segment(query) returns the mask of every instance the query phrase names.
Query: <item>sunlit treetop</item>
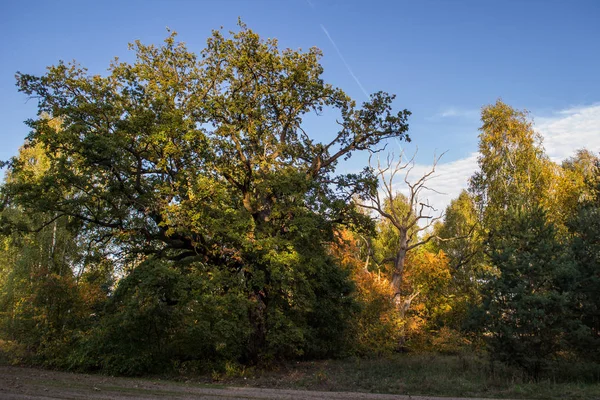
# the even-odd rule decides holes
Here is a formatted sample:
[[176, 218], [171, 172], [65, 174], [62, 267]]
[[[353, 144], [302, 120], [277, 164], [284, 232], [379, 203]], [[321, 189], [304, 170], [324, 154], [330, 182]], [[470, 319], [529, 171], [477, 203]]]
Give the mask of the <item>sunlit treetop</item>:
[[[319, 229], [344, 219], [349, 212], [348, 199], [357, 191], [374, 185], [368, 171], [344, 176], [335, 173], [336, 163], [358, 151], [374, 151], [388, 138], [408, 139], [408, 111], [392, 112], [393, 95], [378, 91], [359, 107], [344, 91], [323, 81], [320, 50], [280, 50], [275, 39], [264, 40], [240, 22], [238, 32], [214, 31], [201, 53], [192, 53], [171, 31], [161, 46], [145, 45], [138, 41], [129, 46], [137, 55], [133, 63], [113, 60], [106, 76], [91, 75], [79, 64], [59, 62], [40, 77], [18, 72], [17, 84], [20, 91], [37, 100], [39, 111], [52, 117], [31, 119], [27, 123], [32, 129], [27, 141], [30, 147], [42, 146], [50, 164], [44, 179], [33, 182], [8, 183], [5, 188], [13, 202], [42, 211], [61, 213], [84, 221], [95, 234], [111, 237], [145, 253], [172, 251], [181, 256], [214, 252], [212, 242], [237, 242], [243, 237], [251, 240], [274, 229], [286, 232], [303, 211], [324, 219]], [[337, 110], [338, 131], [325, 134], [329, 141], [322, 141], [322, 132], [309, 132], [301, 121], [308, 112], [320, 113], [326, 108]], [[19, 173], [26, 165], [15, 157], [8, 166], [13, 173]]]

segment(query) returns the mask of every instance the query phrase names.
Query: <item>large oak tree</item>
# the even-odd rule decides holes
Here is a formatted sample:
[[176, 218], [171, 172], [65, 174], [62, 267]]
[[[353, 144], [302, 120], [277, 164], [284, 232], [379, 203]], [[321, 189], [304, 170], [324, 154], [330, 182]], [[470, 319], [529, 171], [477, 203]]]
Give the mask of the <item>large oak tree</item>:
[[[26, 145], [43, 149], [49, 165], [41, 179], [5, 183], [3, 190], [12, 205], [58, 218], [63, 216], [81, 222], [80, 234], [127, 272], [152, 257], [188, 274], [188, 267], [210, 280], [226, 271], [230, 278], [210, 293], [228, 293], [234, 284], [247, 295], [252, 333], [246, 349], [254, 360], [264, 347], [273, 354], [300, 354], [311, 351], [327, 355], [340, 334], [350, 287], [323, 245], [332, 239], [333, 226], [357, 215], [349, 205], [352, 194], [374, 184], [367, 168], [362, 174], [337, 175], [336, 165], [356, 152], [374, 150], [386, 139], [408, 140], [407, 110], [392, 112], [394, 96], [379, 91], [359, 107], [344, 91], [323, 81], [320, 50], [280, 50], [275, 39], [264, 40], [240, 22], [240, 30], [227, 35], [215, 30], [203, 50], [195, 55], [171, 33], [161, 46], [134, 43], [135, 62], [112, 61], [107, 75], [93, 75], [77, 64], [60, 62], [41, 76], [17, 73], [17, 88], [38, 102], [39, 116], [27, 122], [31, 129]], [[338, 115], [336, 132], [309, 131], [303, 120], [308, 113], [320, 113], [327, 109]], [[19, 157], [9, 162], [10, 173], [18, 174], [26, 167]]]

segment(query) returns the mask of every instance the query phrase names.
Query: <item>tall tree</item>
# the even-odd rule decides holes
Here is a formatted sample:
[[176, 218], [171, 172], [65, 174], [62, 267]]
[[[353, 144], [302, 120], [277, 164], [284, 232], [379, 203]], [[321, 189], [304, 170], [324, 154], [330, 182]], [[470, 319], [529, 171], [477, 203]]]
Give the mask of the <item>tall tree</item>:
[[[14, 200], [36, 208], [70, 215], [83, 221], [91, 228], [113, 236], [147, 253], [175, 253], [175, 257], [203, 255], [222, 261], [223, 253], [211, 254], [211, 238], [228, 234], [205, 222], [217, 219], [240, 225], [242, 233], [250, 237], [274, 220], [285, 226], [285, 208], [310, 206], [312, 210], [330, 214], [338, 211], [332, 205], [336, 197], [328, 184], [344, 180], [330, 177], [337, 162], [357, 151], [375, 148], [381, 140], [394, 137], [407, 138], [407, 110], [394, 115], [391, 111], [392, 96], [379, 92], [360, 108], [342, 91], [321, 80], [320, 51], [314, 48], [305, 53], [289, 50], [279, 51], [276, 40], [263, 41], [243, 24], [240, 31], [227, 38], [216, 30], [199, 57], [192, 53], [171, 34], [160, 48], [135, 42], [136, 59], [134, 64], [112, 62], [109, 77], [91, 76], [77, 65], [60, 63], [42, 77], [17, 74], [19, 90], [38, 99], [39, 110], [62, 120], [63, 128], [58, 132], [46, 118], [27, 121], [33, 130], [28, 139], [32, 144], [41, 143], [52, 163], [46, 181], [33, 185], [7, 185]], [[320, 112], [325, 107], [335, 108], [341, 114], [340, 129], [330, 142], [321, 143], [308, 136], [302, 125], [302, 116], [310, 112]], [[222, 207], [213, 200], [222, 196], [231, 197], [235, 211], [223, 216]], [[11, 169], [21, 169], [19, 160], [12, 160]], [[201, 225], [188, 223], [199, 219], [205, 220]]]
[[[0, 268], [3, 278], [0, 282], [0, 336], [5, 340], [12, 340], [25, 347], [39, 359], [55, 365], [65, 360], [75, 332], [88, 323], [91, 310], [88, 306], [95, 301], [98, 287], [79, 282], [86, 251], [77, 234], [79, 225], [64, 216], [23, 209], [8, 202], [4, 206], [0, 216], [6, 225], [18, 228], [5, 230], [0, 237], [2, 244], [0, 248]], [[43, 180], [50, 163], [41, 146], [25, 146], [20, 149], [18, 157], [24, 167], [19, 172], [9, 171], [5, 180], [10, 184], [25, 182], [33, 183]], [[85, 296], [91, 301], [86, 305]], [[89, 293], [82, 296], [84, 290]]]
[[572, 286], [578, 274], [566, 247], [558, 240], [553, 224], [548, 222], [543, 209], [537, 207], [532, 209], [509, 209], [501, 223], [491, 230], [487, 245], [490, 261], [497, 269], [497, 275], [488, 277], [484, 291], [482, 326], [493, 358], [522, 368], [536, 378], [565, 347], [565, 332], [576, 330], [577, 326], [568, 309], [572, 301]]
[[[406, 296], [402, 294], [402, 285], [405, 272], [405, 266], [408, 253], [413, 250], [428, 243], [436, 236], [426, 233], [441, 216], [431, 214], [436, 210], [423, 197], [423, 191], [431, 190], [427, 185], [428, 180], [433, 176], [439, 157], [435, 158], [432, 168], [412, 183], [409, 179], [409, 175], [414, 167], [414, 156], [406, 161], [401, 155], [395, 163], [389, 155], [385, 166], [380, 163], [372, 171], [382, 187], [372, 186], [370, 192], [365, 193], [363, 197], [366, 201], [359, 204], [363, 208], [374, 211], [383, 219], [381, 234], [382, 238], [389, 243], [384, 248], [391, 253], [381, 261], [393, 263], [391, 286], [394, 301], [402, 315], [408, 310], [413, 299], [420, 294], [418, 290]], [[404, 173], [403, 182], [408, 192], [408, 196], [396, 191], [397, 176]]]
[[482, 214], [483, 225], [486, 229], [495, 224], [509, 207], [527, 207], [541, 203], [551, 181], [551, 177], [546, 166], [547, 159], [541, 146], [541, 138], [533, 129], [532, 124], [528, 119], [527, 112], [516, 110], [499, 100], [494, 104], [483, 107], [481, 115], [482, 124], [479, 137], [479, 171], [475, 173], [470, 182], [470, 189]]
[[589, 153], [580, 153], [575, 158], [568, 161], [572, 166], [581, 166], [586, 176], [584, 189], [580, 191], [581, 201], [568, 224], [571, 235], [571, 250], [577, 267], [578, 277], [575, 283], [574, 292], [573, 311], [581, 323], [580, 329], [569, 332], [569, 338], [576, 351], [584, 358], [600, 362], [600, 160]]
[[539, 137], [534, 131], [525, 111], [518, 111], [498, 100], [495, 104], [483, 108], [480, 141], [479, 171], [471, 179], [471, 189], [478, 205], [485, 238], [485, 249], [490, 265], [494, 268], [484, 280], [482, 312], [483, 324], [493, 358], [518, 365], [536, 377], [543, 369], [566, 348], [566, 332], [579, 332], [581, 327], [571, 308], [574, 300], [579, 272], [568, 245], [565, 225], [577, 202], [578, 192], [576, 180], [572, 179], [568, 170], [553, 163], [545, 156]]
[[[131, 64], [114, 60], [107, 76], [92, 75], [76, 64], [59, 63], [42, 76], [17, 73], [18, 90], [38, 100], [39, 110], [53, 117], [30, 119], [29, 145], [42, 147], [50, 165], [43, 178], [33, 182], [7, 182], [3, 190], [14, 204], [54, 216], [64, 216], [80, 222], [83, 234], [103, 247], [108, 258], [122, 261], [122, 267], [134, 268], [152, 257], [166, 262], [169, 267], [185, 271], [188, 267], [204, 276], [229, 274], [218, 294], [228, 291], [236, 281], [248, 298], [248, 316], [254, 331], [248, 341], [246, 359], [258, 360], [260, 353], [285, 355], [333, 353], [343, 329], [350, 285], [327, 251], [326, 243], [333, 239], [333, 227], [353, 214], [349, 198], [372, 181], [368, 173], [339, 175], [334, 171], [338, 162], [361, 150], [375, 150], [383, 139], [407, 140], [409, 111], [392, 112], [393, 96], [379, 91], [359, 107], [347, 94], [322, 80], [321, 52], [316, 47], [307, 51], [279, 50], [275, 39], [264, 40], [240, 22], [240, 30], [228, 36], [215, 30], [200, 55], [191, 52], [171, 34], [162, 46], [132, 44], [137, 59]], [[330, 141], [322, 142], [301, 122], [306, 114], [332, 108], [338, 115], [339, 131], [330, 133]], [[23, 171], [23, 161], [14, 158], [9, 165], [10, 171]], [[54, 118], [62, 122], [60, 130], [52, 126]]]
[[447, 255], [452, 279], [452, 291], [455, 301], [453, 313], [454, 328], [460, 327], [464, 321], [470, 308], [478, 303], [480, 299], [481, 277], [486, 267], [484, 252], [484, 237], [478, 217], [476, 205], [473, 198], [467, 191], [463, 190], [456, 199], [451, 201], [444, 214], [444, 222], [436, 225], [434, 230], [436, 235], [444, 239], [454, 239], [452, 240], [440, 240], [433, 242], [435, 250], [441, 250]]

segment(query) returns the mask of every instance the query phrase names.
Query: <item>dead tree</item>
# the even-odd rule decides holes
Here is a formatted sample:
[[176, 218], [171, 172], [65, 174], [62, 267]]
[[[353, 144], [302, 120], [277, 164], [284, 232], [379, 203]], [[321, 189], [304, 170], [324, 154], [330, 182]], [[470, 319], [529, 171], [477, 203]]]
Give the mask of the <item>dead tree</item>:
[[[405, 269], [406, 255], [412, 250], [427, 243], [437, 237], [429, 231], [435, 222], [442, 218], [442, 213], [436, 214], [437, 210], [422, 196], [424, 191], [440, 193], [426, 185], [434, 175], [437, 164], [444, 153], [434, 159], [432, 167], [414, 182], [410, 181], [409, 177], [415, 166], [414, 158], [416, 154], [406, 161], [402, 153], [395, 163], [393, 155], [388, 155], [384, 166], [378, 158], [376, 166], [370, 165], [379, 183], [379, 188], [369, 195], [366, 202], [361, 202], [357, 204], [364, 209], [373, 210], [383, 218], [387, 219], [396, 229], [399, 237], [394, 256], [390, 259], [382, 260], [386, 262], [393, 262], [394, 267], [391, 282], [391, 288], [393, 295], [393, 300], [402, 318], [409, 309], [412, 302], [419, 294], [418, 290], [413, 291], [410, 295], [403, 297], [401, 290]], [[404, 186], [406, 195], [407, 207], [401, 207], [394, 201], [401, 191], [397, 190], [399, 183]], [[403, 182], [397, 182], [399, 175], [403, 175]]]

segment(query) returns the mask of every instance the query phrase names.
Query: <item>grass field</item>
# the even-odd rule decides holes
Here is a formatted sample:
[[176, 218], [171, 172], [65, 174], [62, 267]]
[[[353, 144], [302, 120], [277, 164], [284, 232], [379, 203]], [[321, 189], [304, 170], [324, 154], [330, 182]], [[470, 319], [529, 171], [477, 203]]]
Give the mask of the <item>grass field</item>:
[[559, 367], [539, 381], [533, 381], [517, 370], [498, 364], [491, 365], [484, 356], [475, 354], [451, 355], [427, 354], [398, 354], [387, 358], [332, 360], [284, 364], [267, 370], [232, 367], [226, 372], [199, 376], [184, 374], [174, 378], [196, 382], [213, 382], [233, 386], [248, 386], [329, 391], [348, 391], [398, 394], [472, 397], [552, 399], [600, 399], [600, 380], [595, 375], [600, 371], [577, 365]]
[[[304, 362], [291, 362], [273, 365], [269, 368], [245, 367], [232, 364], [223, 370], [210, 373], [197, 373], [191, 368], [180, 368], [174, 372], [144, 377], [152, 380], [186, 382], [195, 386], [222, 387], [229, 386], [327, 391], [380, 393], [389, 394], [518, 399], [600, 399], [600, 366], [577, 363], [558, 365], [536, 382], [517, 369], [497, 363], [491, 364], [484, 354], [472, 352], [456, 355], [444, 355], [436, 353], [408, 353], [370, 359], [358, 358]], [[12, 364], [7, 359], [3, 359], [0, 364]]]

